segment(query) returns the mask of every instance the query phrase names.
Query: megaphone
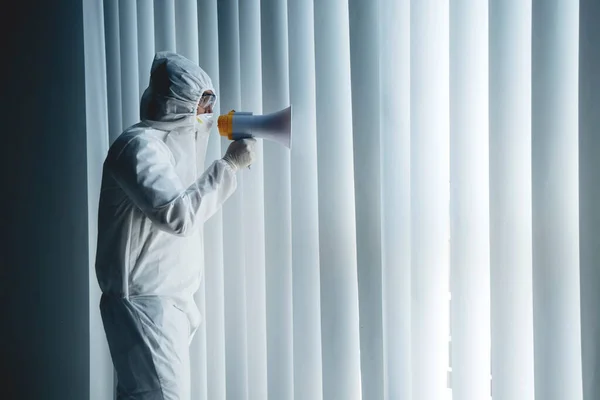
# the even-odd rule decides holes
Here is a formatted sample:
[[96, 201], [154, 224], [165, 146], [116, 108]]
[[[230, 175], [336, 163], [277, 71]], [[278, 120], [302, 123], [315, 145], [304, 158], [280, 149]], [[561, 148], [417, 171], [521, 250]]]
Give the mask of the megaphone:
[[277, 112], [265, 115], [255, 115], [251, 112], [241, 112], [231, 111], [230, 113], [219, 116], [218, 121], [218, 128], [220, 135], [228, 138], [231, 140], [236, 140], [253, 137], [266, 139], [283, 145], [291, 150], [291, 130], [292, 108], [290, 105], [289, 107]]

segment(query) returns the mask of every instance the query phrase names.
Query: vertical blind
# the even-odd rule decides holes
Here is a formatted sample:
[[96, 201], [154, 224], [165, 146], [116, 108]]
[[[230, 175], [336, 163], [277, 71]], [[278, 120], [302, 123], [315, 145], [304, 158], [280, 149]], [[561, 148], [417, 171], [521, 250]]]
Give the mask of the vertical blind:
[[[593, 376], [593, 362], [582, 370], [579, 210], [579, 1], [567, 0], [202, 0], [90, 0], [85, 2], [87, 75], [93, 76], [95, 115], [103, 132], [90, 146], [90, 196], [97, 196], [101, 161], [110, 143], [126, 128], [139, 120], [139, 99], [148, 82], [154, 52], [173, 50], [199, 63], [212, 77], [220, 97], [216, 113], [236, 110], [269, 113], [293, 104], [293, 150], [259, 140], [258, 159], [250, 171], [241, 172], [238, 191], [204, 227], [204, 280], [196, 298], [205, 320], [192, 345], [193, 399], [397, 400], [473, 400], [584, 399], [583, 376]], [[110, 385], [112, 372], [101, 333], [91, 339], [99, 343], [92, 355], [92, 381]], [[221, 156], [228, 143], [212, 132], [205, 164]], [[99, 330], [98, 289], [91, 279], [92, 327]]]

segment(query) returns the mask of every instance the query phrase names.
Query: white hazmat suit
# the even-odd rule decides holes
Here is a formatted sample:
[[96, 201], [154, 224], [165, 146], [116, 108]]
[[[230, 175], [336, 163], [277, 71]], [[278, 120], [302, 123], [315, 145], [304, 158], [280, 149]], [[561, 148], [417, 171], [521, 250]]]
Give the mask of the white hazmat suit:
[[200, 322], [200, 313], [192, 297], [199, 287], [203, 263], [201, 225], [215, 213], [236, 188], [235, 164], [223, 159], [215, 161], [200, 177], [197, 172], [203, 165], [209, 131], [198, 122], [195, 110], [204, 91], [214, 90], [210, 78], [198, 65], [174, 53], [156, 53], [152, 66], [150, 83], [141, 100], [141, 122], [127, 129], [111, 146], [104, 164], [99, 209], [96, 273], [103, 294], [100, 304], [102, 319], [118, 380], [117, 395], [118, 400], [190, 400], [189, 344]]

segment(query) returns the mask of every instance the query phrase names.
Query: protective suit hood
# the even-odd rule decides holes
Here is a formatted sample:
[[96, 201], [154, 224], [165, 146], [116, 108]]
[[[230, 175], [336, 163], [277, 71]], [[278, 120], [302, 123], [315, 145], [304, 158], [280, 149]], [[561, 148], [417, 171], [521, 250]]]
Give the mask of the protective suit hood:
[[[155, 55], [151, 69], [150, 82], [142, 97], [140, 107], [140, 117], [142, 121], [155, 125], [167, 125], [172, 129], [182, 126], [194, 125], [197, 106], [203, 93], [208, 90], [215, 92], [212, 81], [206, 72], [194, 62], [178, 54], [170, 52], [160, 52]], [[158, 124], [151, 122], [160, 122]]]

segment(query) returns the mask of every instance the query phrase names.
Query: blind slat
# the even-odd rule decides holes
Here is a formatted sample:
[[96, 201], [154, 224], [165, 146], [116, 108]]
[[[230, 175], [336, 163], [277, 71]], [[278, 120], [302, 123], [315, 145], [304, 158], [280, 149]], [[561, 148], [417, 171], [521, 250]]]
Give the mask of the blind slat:
[[448, 302], [449, 280], [448, 272], [449, 256], [449, 92], [449, 56], [448, 52], [449, 14], [448, 3], [431, 0], [419, 0], [411, 2], [411, 195], [412, 325], [413, 355], [412, 360], [413, 398], [421, 400], [438, 400], [446, 397], [447, 387], [449, 307]]
[[[228, 200], [223, 207], [225, 308], [226, 389], [227, 399], [248, 400], [248, 365], [246, 287], [245, 237], [244, 216], [243, 210], [244, 198], [244, 177], [242, 171], [238, 176], [238, 189]], [[241, 105], [239, 13], [238, 3], [234, 0], [218, 1], [219, 47], [221, 106], [223, 110], [239, 110]], [[229, 142], [224, 140], [223, 145], [228, 146]]]
[[490, 313], [489, 191], [488, 62], [488, 3], [475, 0], [452, 1], [450, 8], [450, 128], [451, 134], [450, 149], [451, 259], [451, 383], [454, 398], [465, 400], [487, 400], [491, 396]]
[[335, 0], [327, 2], [315, 1], [315, 34], [316, 56], [318, 171], [319, 187], [319, 219], [320, 241], [322, 346], [323, 368], [323, 399], [337, 398], [351, 400], [360, 398], [360, 369], [356, 240], [355, 204], [354, 197], [352, 119], [348, 2], [341, 0]]
[[294, 400], [322, 400], [321, 323], [320, 301], [318, 203], [318, 176], [317, 167], [315, 60], [314, 27], [314, 8], [312, 0], [288, 0], [288, 15], [295, 17], [288, 19], [289, 52], [290, 101], [293, 106], [291, 168], [291, 207], [292, 253], [293, 267], [292, 271], [293, 315], [293, 344]]
[[490, 193], [491, 293], [492, 387], [494, 400], [534, 399], [532, 280], [531, 171], [531, 1], [513, 0], [495, 0], [490, 2], [490, 49]]

